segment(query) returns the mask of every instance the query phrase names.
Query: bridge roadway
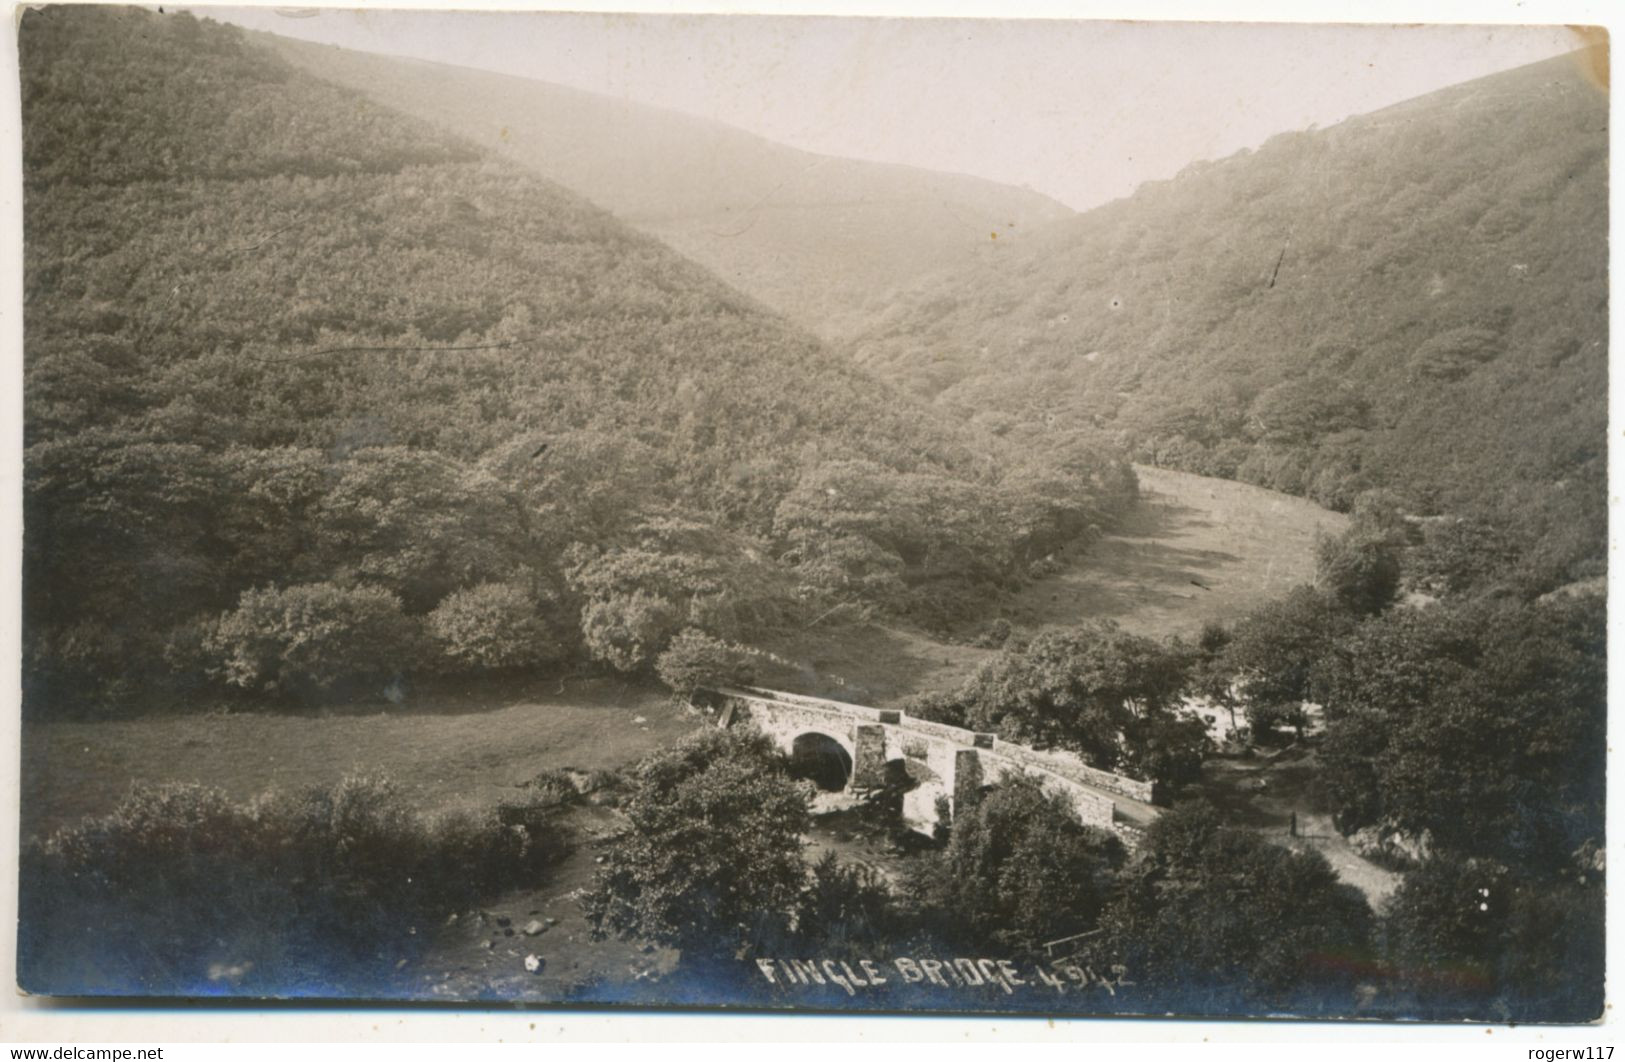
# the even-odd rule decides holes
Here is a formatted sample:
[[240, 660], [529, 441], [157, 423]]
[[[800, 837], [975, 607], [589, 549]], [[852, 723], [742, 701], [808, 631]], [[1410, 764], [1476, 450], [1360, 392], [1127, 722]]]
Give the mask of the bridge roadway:
[[1151, 784], [1090, 767], [1073, 753], [1037, 750], [982, 733], [912, 717], [901, 711], [881, 709], [755, 687], [697, 689], [693, 702], [718, 712], [718, 725], [727, 727], [750, 721], [787, 753], [841, 762], [844, 789], [865, 790], [906, 781], [902, 816], [909, 827], [929, 833], [945, 807], [949, 814], [978, 800], [984, 789], [1011, 773], [1023, 773], [1070, 800], [1081, 822], [1115, 832], [1131, 845], [1158, 813]]

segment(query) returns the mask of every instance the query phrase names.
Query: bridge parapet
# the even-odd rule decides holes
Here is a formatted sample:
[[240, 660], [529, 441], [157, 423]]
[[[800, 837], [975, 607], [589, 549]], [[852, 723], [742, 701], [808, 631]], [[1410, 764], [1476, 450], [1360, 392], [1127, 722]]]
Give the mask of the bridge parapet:
[[894, 710], [888, 710], [847, 702], [750, 686], [723, 688], [717, 691], [725, 694], [738, 693], [781, 704], [793, 704], [840, 712], [872, 722], [881, 722], [880, 716], [902, 714]]
[[1141, 802], [1152, 803], [1154, 798], [1154, 784], [1105, 771], [1085, 764], [1075, 754], [1048, 752], [1006, 742], [1000, 742], [997, 747], [1000, 752], [1012, 759], [1039, 769], [1051, 771], [1095, 788], [1103, 789]]

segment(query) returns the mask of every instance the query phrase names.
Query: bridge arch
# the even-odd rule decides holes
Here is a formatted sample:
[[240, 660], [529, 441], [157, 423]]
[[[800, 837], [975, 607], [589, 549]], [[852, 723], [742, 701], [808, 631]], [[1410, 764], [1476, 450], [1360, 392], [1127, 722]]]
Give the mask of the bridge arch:
[[851, 751], [837, 738], [821, 731], [809, 730], [796, 735], [789, 744], [790, 770], [791, 776], [808, 779], [824, 791], [840, 791], [845, 789], [851, 781], [854, 763]]

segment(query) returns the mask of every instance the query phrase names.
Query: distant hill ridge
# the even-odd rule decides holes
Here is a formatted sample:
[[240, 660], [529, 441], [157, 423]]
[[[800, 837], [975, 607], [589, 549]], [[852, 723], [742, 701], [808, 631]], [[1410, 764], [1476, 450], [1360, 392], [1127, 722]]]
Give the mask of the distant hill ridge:
[[714, 121], [541, 81], [417, 60], [374, 55], [263, 34], [253, 35], [279, 55], [323, 80], [345, 86], [487, 147], [577, 192], [706, 266], [734, 285], [823, 335], [836, 334], [879, 293], [902, 285], [951, 261], [968, 260], [999, 239], [1007, 242], [1074, 214], [1069, 208], [1038, 193], [970, 176], [808, 153]]
[[1197, 163], [1128, 197], [1048, 227], [1028, 241], [970, 267], [944, 270], [898, 293], [858, 331], [850, 346], [861, 365], [1011, 438], [1080, 422], [1112, 434], [1145, 462], [1256, 483], [1347, 509], [1362, 490], [1389, 488], [1414, 512], [1485, 516], [1507, 530], [1547, 587], [1592, 574], [1604, 557], [1607, 358], [1607, 99], [1593, 78], [1607, 56], [1587, 51], [1474, 80], [1320, 130], [1283, 134], [1222, 161]]

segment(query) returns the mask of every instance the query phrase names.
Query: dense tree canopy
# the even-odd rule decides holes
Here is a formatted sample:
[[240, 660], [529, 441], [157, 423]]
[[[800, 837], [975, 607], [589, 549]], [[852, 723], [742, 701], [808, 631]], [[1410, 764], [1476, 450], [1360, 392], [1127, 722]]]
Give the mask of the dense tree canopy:
[[1385, 822], [1416, 832], [1428, 830], [1440, 844], [1463, 854], [1489, 856], [1526, 869], [1564, 864], [1582, 843], [1602, 840], [1606, 706], [1605, 615], [1601, 597], [1527, 607], [1494, 601], [1458, 609], [1396, 610], [1369, 621], [1340, 641], [1319, 670], [1317, 681], [1328, 719], [1322, 755], [1327, 790], [1344, 829]]
[[1097, 621], [1067, 630], [1047, 631], [1026, 642], [1008, 647], [982, 665], [958, 690], [913, 701], [911, 711], [980, 730], [997, 732], [1010, 740], [1028, 744], [1055, 745], [1077, 751], [1092, 765], [1163, 783], [1167, 792], [1196, 777], [1209, 743], [1202, 722], [1181, 706], [1193, 657], [1182, 643], [1162, 643], [1126, 632], [1109, 621]]
[[1384, 925], [1394, 982], [1410, 995], [1421, 1016], [1447, 1016], [1484, 1009], [1483, 1000], [1493, 1000], [1497, 1019], [1584, 1022], [1598, 1020], [1604, 1013], [1605, 921], [1603, 875], [1567, 875], [1564, 881], [1529, 879], [1491, 860], [1439, 857], [1408, 873], [1387, 906]]
[[1122, 961], [1145, 992], [1172, 1008], [1193, 1012], [1223, 1012], [1246, 999], [1293, 999], [1300, 1007], [1346, 1012], [1346, 990], [1370, 961], [1371, 912], [1357, 890], [1342, 884], [1320, 853], [1279, 848], [1251, 831], [1225, 827], [1211, 806], [1188, 803], [1163, 814], [1147, 832], [1142, 857], [1126, 871], [1120, 894], [1103, 915], [1107, 952]]

